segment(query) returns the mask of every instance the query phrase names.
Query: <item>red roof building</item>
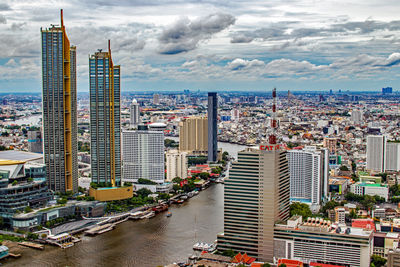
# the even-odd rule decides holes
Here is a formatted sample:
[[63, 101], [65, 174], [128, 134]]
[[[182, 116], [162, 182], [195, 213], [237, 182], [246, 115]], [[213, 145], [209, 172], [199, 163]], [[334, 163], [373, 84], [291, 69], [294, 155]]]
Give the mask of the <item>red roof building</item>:
[[352, 222], [352, 227], [358, 228], [362, 228], [364, 229], [376, 231], [375, 224], [373, 220], [374, 219], [353, 219]]

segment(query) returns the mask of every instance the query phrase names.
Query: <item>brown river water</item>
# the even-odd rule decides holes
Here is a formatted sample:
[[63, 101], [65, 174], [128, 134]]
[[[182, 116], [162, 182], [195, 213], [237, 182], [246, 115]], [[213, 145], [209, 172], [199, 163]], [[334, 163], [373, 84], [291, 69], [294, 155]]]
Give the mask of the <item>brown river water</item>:
[[223, 231], [223, 184], [216, 184], [201, 192], [181, 205], [172, 205], [169, 210], [173, 213], [171, 217], [166, 217], [166, 212], [159, 214], [154, 218], [138, 221], [128, 221], [120, 224], [112, 231], [93, 237], [81, 236], [82, 241], [70, 248], [64, 250], [56, 247], [47, 246], [43, 252], [31, 249], [25, 251], [20, 259], [8, 259], [0, 262], [7, 266], [87, 266], [91, 267], [104, 266], [118, 267], [123, 266], [149, 266], [153, 267], [186, 260], [193, 252], [192, 247], [198, 241], [211, 243], [215, 240], [218, 233]]

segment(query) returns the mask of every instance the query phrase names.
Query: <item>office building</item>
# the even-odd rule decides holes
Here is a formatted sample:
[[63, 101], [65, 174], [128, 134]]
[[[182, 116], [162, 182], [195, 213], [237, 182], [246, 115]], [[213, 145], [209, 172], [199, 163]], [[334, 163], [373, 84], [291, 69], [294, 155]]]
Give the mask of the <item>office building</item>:
[[245, 252], [250, 256], [255, 257], [261, 261], [272, 262], [274, 253], [273, 234], [274, 224], [278, 221], [286, 221], [289, 217], [289, 200], [290, 196], [289, 187], [289, 172], [286, 152], [279, 150], [279, 145], [271, 145], [273, 150], [265, 150], [265, 146], [261, 145], [260, 148], [248, 148], [238, 153], [238, 160], [232, 164], [229, 174], [229, 179], [225, 180], [224, 195], [224, 233], [218, 236], [218, 251], [231, 250]]
[[109, 42], [109, 51], [105, 52], [99, 51], [89, 56], [90, 110], [91, 160], [91, 164], [92, 182], [112, 186], [121, 186], [121, 152], [120, 113], [120, 66], [113, 64], [110, 47], [110, 40]]
[[380, 172], [384, 172], [385, 170], [386, 152], [386, 137], [384, 136], [379, 136], [369, 135], [371, 136], [367, 136], [366, 161], [366, 169], [369, 170]]
[[177, 150], [171, 150], [166, 153], [166, 170], [167, 172], [166, 181], [170, 182], [171, 181], [176, 177], [178, 177], [182, 179], [186, 179], [188, 177], [187, 172], [188, 174], [187, 152], [180, 152]]
[[208, 129], [207, 118], [203, 117], [191, 117], [187, 118], [184, 118], [180, 121], [179, 126], [179, 151], [184, 152], [188, 152], [188, 154], [196, 154], [205, 155], [208, 150]]
[[400, 249], [396, 249], [388, 252], [387, 261], [387, 267], [396, 267], [400, 266]]
[[77, 141], [77, 117], [76, 86], [76, 47], [70, 46], [63, 20], [62, 9], [61, 12], [61, 27], [52, 25], [51, 28], [41, 29], [42, 43], [42, 65], [43, 127], [44, 153], [46, 168], [46, 177], [50, 189], [57, 192], [77, 191], [78, 187]]
[[209, 92], [208, 95], [208, 161], [211, 162], [216, 162], [217, 160], [217, 152], [218, 148], [217, 131], [218, 131], [217, 124], [217, 105], [218, 107], [217, 93], [213, 92]]
[[363, 121], [363, 115], [362, 111], [358, 110], [352, 110], [351, 115], [351, 121], [356, 124], [361, 124]]
[[373, 244], [373, 231], [359, 228], [340, 226], [322, 218], [309, 218], [303, 224], [301, 216], [297, 216], [284, 223], [275, 224], [274, 233], [275, 257], [298, 260], [311, 266], [318, 266], [318, 264], [326, 264], [354, 267], [359, 267], [370, 266], [370, 258], [372, 254]]
[[28, 131], [28, 150], [29, 152], [38, 153], [43, 153], [43, 147], [42, 138], [42, 134], [40, 130], [36, 130], [32, 131]]
[[291, 201], [297, 201], [313, 205], [321, 205], [323, 199], [327, 199], [328, 195], [328, 190], [329, 154], [327, 149], [317, 150], [316, 147], [308, 146], [301, 150], [290, 150], [288, 153], [288, 158], [290, 174], [290, 197]]
[[133, 99], [133, 100], [130, 106], [130, 124], [132, 128], [136, 128], [140, 122], [140, 115], [139, 104], [136, 99]]
[[157, 183], [164, 183], [164, 135], [162, 131], [152, 131], [148, 130], [147, 126], [141, 126], [140, 124], [138, 130], [133, 130], [123, 131], [122, 136], [123, 150], [122, 148], [123, 156], [123, 181], [126, 182], [136, 183], [139, 178], [151, 180]]
[[386, 156], [385, 169], [389, 171], [400, 171], [400, 143], [396, 142], [387, 141], [386, 146]]

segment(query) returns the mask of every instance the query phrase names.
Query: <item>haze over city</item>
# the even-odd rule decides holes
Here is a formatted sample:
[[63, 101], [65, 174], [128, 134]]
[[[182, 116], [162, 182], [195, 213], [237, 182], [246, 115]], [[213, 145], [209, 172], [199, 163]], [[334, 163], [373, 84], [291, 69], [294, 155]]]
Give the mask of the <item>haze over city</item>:
[[40, 28], [59, 23], [59, 11], [62, 7], [65, 12], [65, 21], [68, 25], [67, 32], [72, 44], [77, 46], [77, 58], [78, 92], [88, 92], [88, 55], [95, 49], [106, 49], [107, 39], [111, 39], [114, 60], [123, 66], [121, 85], [122, 91], [148, 90], [261, 90], [277, 86], [282, 90], [317, 90], [340, 89], [344, 90], [377, 91], [383, 87], [399, 84], [399, 70], [400, 56], [398, 52], [400, 24], [398, 19], [399, 1], [323, 1], [139, 1], [111, 1], [57, 1], [50, 4], [46, 1], [2, 1], [0, 5], [0, 84], [0, 92], [41, 92], [41, 73]]

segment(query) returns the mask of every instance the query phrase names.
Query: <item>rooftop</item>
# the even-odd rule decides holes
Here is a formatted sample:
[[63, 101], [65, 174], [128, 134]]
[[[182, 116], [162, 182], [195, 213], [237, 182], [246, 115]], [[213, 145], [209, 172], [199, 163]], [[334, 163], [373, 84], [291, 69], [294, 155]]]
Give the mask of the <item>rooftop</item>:
[[29, 161], [42, 160], [43, 158], [43, 154], [37, 153], [28, 152], [15, 150], [8, 150], [4, 151], [0, 151], [0, 159], [3, 160], [22, 161]]

